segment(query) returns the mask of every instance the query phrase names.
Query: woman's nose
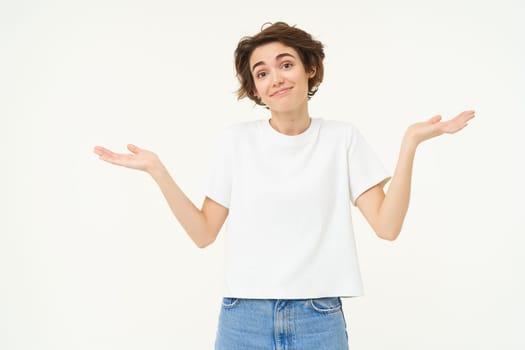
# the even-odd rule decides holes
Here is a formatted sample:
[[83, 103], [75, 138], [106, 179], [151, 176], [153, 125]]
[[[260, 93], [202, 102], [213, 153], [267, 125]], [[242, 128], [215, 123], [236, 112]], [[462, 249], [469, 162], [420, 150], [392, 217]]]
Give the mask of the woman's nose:
[[274, 85], [280, 85], [283, 81], [283, 77], [277, 72], [275, 72], [272, 76], [272, 81]]

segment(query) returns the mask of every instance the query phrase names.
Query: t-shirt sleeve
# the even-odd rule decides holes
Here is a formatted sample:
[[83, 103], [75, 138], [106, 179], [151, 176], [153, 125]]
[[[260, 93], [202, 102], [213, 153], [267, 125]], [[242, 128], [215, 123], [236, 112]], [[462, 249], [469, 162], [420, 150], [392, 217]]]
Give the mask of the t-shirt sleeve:
[[212, 152], [212, 157], [209, 166], [209, 171], [206, 188], [205, 195], [216, 202], [229, 209], [230, 204], [232, 183], [232, 163], [233, 139], [231, 130], [227, 129], [222, 132]]
[[386, 183], [390, 179], [390, 175], [385, 168], [377, 155], [369, 145], [361, 134], [356, 128], [352, 126], [349, 132], [349, 146], [347, 154], [348, 158], [348, 169], [350, 189], [350, 196], [351, 200], [354, 205], [359, 196], [372, 187], [382, 182]]

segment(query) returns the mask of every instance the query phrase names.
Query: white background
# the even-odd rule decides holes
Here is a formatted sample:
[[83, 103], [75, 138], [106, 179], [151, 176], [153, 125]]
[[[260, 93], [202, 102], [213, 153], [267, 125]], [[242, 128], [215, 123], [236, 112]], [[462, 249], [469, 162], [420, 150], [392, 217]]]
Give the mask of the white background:
[[524, 2], [516, 0], [483, 1], [324, 1], [252, 2], [242, 1], [193, 2], [159, 1], [1, 1], [0, 10], [0, 192], [0, 349], [212, 349], [214, 341], [222, 289], [223, 236], [203, 251], [195, 247], [172, 215], [159, 190], [147, 174], [103, 163], [91, 150], [100, 144], [122, 153], [129, 142], [157, 152], [179, 185], [199, 207], [202, 203], [208, 164], [216, 137], [223, 128], [233, 123], [266, 117], [267, 111], [246, 100], [237, 102], [234, 92], [237, 87], [232, 54], [240, 37], [257, 33], [264, 22], [283, 20], [306, 30], [326, 45], [326, 78], [310, 106], [313, 117], [351, 121], [357, 125], [391, 172], [394, 168], [401, 136], [408, 125], [440, 113], [446, 120], [465, 109], [475, 109], [478, 115], [463, 132], [431, 140], [421, 146], [416, 157], [411, 205], [403, 231], [396, 242], [380, 241], [355, 210], [358, 249], [367, 296], [343, 300], [353, 349], [524, 349], [525, 338], [519, 335], [525, 323], [524, 225], [517, 215], [523, 211], [523, 126], [525, 92]]

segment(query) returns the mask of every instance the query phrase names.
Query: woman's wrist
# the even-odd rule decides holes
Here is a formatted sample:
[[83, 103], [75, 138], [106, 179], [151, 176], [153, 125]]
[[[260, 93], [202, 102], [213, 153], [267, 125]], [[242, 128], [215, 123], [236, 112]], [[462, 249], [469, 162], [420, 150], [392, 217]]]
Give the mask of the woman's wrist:
[[162, 177], [167, 171], [160, 159], [156, 158], [154, 162], [144, 170], [149, 174], [149, 175], [155, 179], [158, 179]]
[[417, 137], [411, 128], [409, 127], [405, 133], [405, 134], [402, 141], [402, 149], [415, 152], [417, 148], [417, 146], [422, 142]]

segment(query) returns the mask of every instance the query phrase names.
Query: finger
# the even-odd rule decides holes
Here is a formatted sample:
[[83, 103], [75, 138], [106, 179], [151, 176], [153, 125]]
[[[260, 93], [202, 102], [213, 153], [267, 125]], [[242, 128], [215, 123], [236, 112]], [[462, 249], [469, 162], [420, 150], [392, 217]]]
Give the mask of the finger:
[[455, 118], [453, 119], [458, 119], [466, 122], [467, 121], [475, 117], [475, 111], [471, 110], [472, 111], [465, 111], [461, 113]]
[[465, 125], [466, 127], [467, 122], [475, 116], [474, 111], [464, 111], [459, 114], [455, 117], [447, 121], [442, 123], [446, 130], [444, 131], [449, 132], [453, 132], [461, 130]]
[[115, 165], [123, 166], [127, 163], [128, 163], [130, 159], [128, 155], [123, 154], [119, 154], [111, 152], [109, 153], [105, 153], [100, 156], [99, 155], [99, 159]]
[[455, 120], [456, 124], [462, 127], [466, 126], [469, 120], [470, 120], [475, 116], [473, 115], [464, 115], [457, 118], [455, 118]]
[[440, 115], [436, 115], [431, 118], [430, 118], [428, 122], [432, 124], [438, 123], [442, 118], [442, 116]]
[[466, 121], [458, 119], [454, 119], [447, 122], [443, 123], [443, 131], [447, 133], [452, 134], [457, 132], [461, 130], [467, 125]]
[[105, 148], [101, 146], [95, 146], [93, 150], [94, 152], [95, 153], [100, 156], [109, 155], [113, 154], [113, 152], [108, 149]]
[[100, 146], [95, 146], [94, 151], [99, 157], [99, 159], [113, 164], [121, 165], [122, 158], [126, 156], [124, 155], [115, 153], [111, 151], [110, 150]]
[[104, 148], [100, 146], [96, 146], [93, 148], [93, 152], [98, 155], [101, 155], [102, 151], [103, 153]]
[[128, 150], [135, 154], [139, 152], [140, 150], [140, 148], [132, 144], [128, 144], [127, 146]]
[[471, 119], [475, 117], [475, 111], [467, 111], [464, 116], [465, 122], [466, 122]]

